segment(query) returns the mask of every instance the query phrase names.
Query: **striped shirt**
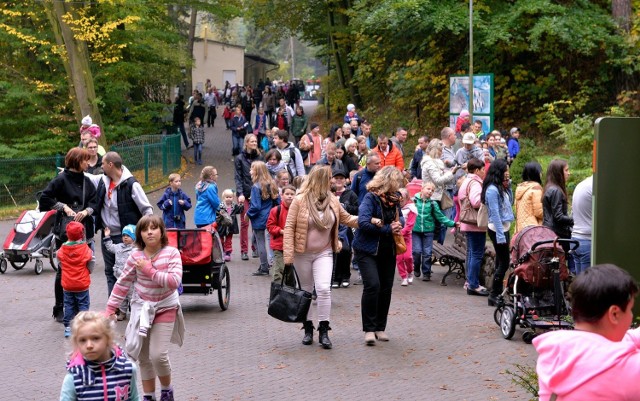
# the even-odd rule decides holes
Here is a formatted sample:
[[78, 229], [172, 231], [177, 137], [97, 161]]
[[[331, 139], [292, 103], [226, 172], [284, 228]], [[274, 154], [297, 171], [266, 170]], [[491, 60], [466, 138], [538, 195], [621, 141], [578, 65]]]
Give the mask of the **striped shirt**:
[[[112, 315], [125, 298], [132, 284], [138, 297], [144, 301], [157, 302], [173, 294], [182, 282], [182, 263], [179, 251], [175, 248], [167, 246], [151, 259], [146, 256], [142, 250], [135, 250], [131, 252], [121, 276], [116, 283], [107, 304], [107, 313]], [[141, 258], [148, 262], [141, 268], [137, 270], [135, 264]]]

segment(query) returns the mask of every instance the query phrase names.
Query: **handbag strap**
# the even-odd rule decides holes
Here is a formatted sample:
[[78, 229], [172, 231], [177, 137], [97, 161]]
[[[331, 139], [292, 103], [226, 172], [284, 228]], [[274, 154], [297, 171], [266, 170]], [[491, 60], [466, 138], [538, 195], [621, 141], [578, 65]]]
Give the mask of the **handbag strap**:
[[281, 281], [281, 285], [284, 286], [284, 282], [286, 275], [287, 277], [288, 267], [286, 266], [291, 266], [288, 268], [292, 270], [294, 274], [297, 287], [297, 289], [301, 290], [300, 280], [294, 265], [285, 265], [285, 268], [282, 275]]

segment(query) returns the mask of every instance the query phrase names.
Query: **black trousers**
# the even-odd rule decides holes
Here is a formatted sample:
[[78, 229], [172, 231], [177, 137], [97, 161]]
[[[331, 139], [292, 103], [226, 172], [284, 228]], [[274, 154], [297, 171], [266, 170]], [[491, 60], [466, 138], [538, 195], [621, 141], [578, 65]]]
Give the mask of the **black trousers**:
[[506, 272], [509, 267], [510, 257], [509, 253], [510, 241], [510, 232], [503, 232], [507, 241], [503, 244], [498, 244], [496, 238], [496, 233], [489, 229], [488, 232], [490, 239], [494, 247], [496, 253], [495, 264], [495, 270], [493, 279], [493, 283], [491, 291], [491, 296], [497, 296], [501, 294], [503, 290], [503, 283]]
[[334, 269], [334, 274], [333, 281], [341, 283], [344, 281], [349, 281], [351, 274], [350, 270], [351, 260], [351, 250], [345, 251], [343, 250], [337, 254], [335, 258]]
[[386, 328], [395, 273], [396, 261], [395, 243], [393, 241], [393, 237], [389, 235], [381, 238], [378, 250], [377, 255], [368, 254], [355, 250], [355, 260], [359, 267], [363, 283], [363, 291], [361, 303], [361, 308], [363, 331], [367, 332], [384, 331]]

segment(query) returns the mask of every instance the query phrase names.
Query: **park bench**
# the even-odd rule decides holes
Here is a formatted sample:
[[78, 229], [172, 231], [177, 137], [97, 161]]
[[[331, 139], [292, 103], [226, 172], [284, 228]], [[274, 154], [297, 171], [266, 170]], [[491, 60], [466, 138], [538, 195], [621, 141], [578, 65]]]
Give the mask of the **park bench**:
[[[464, 233], [456, 228], [453, 243], [449, 245], [442, 245], [435, 241], [433, 243], [433, 249], [432, 254], [434, 261], [438, 261], [440, 265], [448, 269], [441, 281], [441, 285], [446, 286], [446, 278], [454, 273], [457, 279], [466, 279], [465, 268], [467, 250], [466, 237]], [[485, 246], [485, 251], [479, 277], [480, 284], [490, 290], [494, 269], [495, 253], [491, 246]]]

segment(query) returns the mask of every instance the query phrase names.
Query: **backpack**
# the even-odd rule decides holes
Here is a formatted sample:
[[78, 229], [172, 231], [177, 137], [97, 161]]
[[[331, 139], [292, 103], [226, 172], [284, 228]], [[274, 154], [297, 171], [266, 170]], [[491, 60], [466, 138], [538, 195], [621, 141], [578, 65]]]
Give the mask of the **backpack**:
[[309, 133], [306, 134], [309, 140], [311, 145], [309, 149], [307, 150], [301, 150], [298, 143], [298, 148], [301, 154], [302, 158], [303, 161], [307, 159], [308, 157], [309, 152], [313, 149], [314, 144], [312, 135]]

